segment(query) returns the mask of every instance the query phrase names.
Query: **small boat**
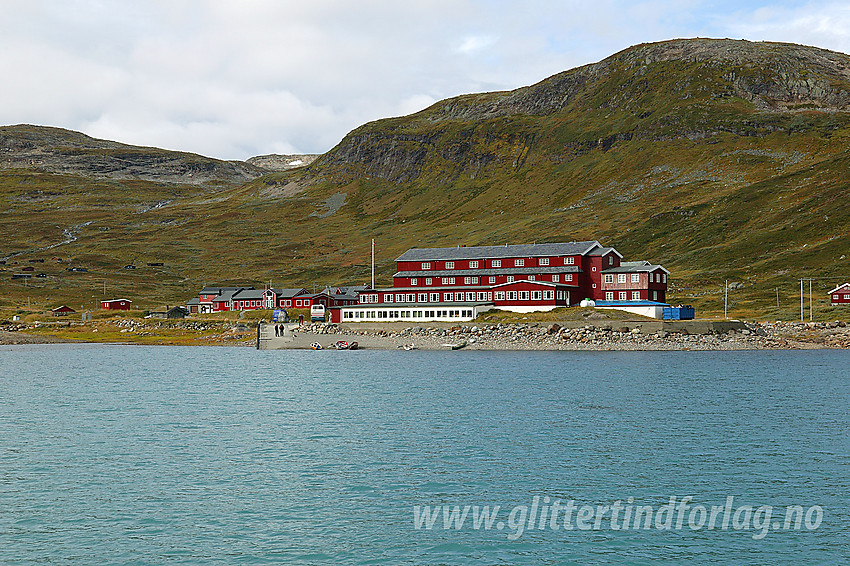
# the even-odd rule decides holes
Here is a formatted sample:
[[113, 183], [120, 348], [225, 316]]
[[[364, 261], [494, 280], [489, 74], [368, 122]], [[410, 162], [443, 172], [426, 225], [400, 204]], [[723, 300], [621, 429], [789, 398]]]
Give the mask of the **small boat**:
[[442, 346], [450, 348], [453, 350], [458, 350], [463, 348], [467, 346], [467, 342], [465, 340], [464, 342], [458, 343], [448, 343], [442, 344]]
[[359, 348], [359, 346], [357, 342], [352, 342], [349, 347], [350, 350], [358, 350]]
[[347, 341], [341, 340], [337, 342], [332, 346], [338, 350], [345, 350], [350, 349], [350, 345]]
[[316, 350], [322, 350], [323, 348], [321, 344], [317, 342], [315, 342], [310, 345], [311, 349]]
[[416, 349], [416, 346], [412, 343], [408, 344], [405, 344], [401, 346], [404, 350], [409, 351]]

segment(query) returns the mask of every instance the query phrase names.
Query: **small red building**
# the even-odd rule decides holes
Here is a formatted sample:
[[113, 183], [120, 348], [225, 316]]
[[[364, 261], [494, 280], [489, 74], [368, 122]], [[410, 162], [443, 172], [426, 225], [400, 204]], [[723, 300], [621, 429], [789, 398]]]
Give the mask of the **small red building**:
[[105, 300], [101, 302], [102, 309], [107, 310], [130, 310], [132, 301], [125, 299], [114, 299], [110, 300]]
[[828, 292], [831, 298], [831, 305], [841, 305], [850, 304], [850, 283], [845, 283]]

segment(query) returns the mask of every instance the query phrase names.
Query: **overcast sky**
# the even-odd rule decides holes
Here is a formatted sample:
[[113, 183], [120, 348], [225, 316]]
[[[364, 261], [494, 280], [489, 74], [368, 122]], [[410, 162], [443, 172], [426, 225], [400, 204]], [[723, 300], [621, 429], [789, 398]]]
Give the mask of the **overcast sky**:
[[633, 44], [683, 37], [725, 37], [801, 43], [850, 53], [850, 2], [844, 1], [612, 0], [575, 1], [567, 0], [161, 0], [0, 0], [0, 77], [0, 124], [30, 123], [62, 127], [121, 142], [194, 152], [225, 159], [242, 159], [266, 153], [321, 153], [333, 147], [348, 131], [370, 120], [415, 112], [440, 99], [464, 93], [510, 89], [536, 82], [557, 72], [599, 60]]

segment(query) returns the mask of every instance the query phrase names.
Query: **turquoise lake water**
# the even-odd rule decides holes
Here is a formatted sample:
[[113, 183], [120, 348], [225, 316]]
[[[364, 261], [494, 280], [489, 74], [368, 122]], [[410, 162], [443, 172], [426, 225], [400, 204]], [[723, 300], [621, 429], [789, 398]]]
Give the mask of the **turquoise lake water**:
[[[548, 352], [256, 351], [252, 349], [54, 345], [0, 348], [0, 564], [685, 564], [850, 564], [850, 352]], [[691, 506], [723, 506], [731, 495], [734, 509], [752, 506], [749, 524], [744, 508], [737, 518], [750, 529], [690, 528], [687, 507], [682, 528], [614, 528], [599, 507], [630, 500], [660, 513], [671, 497], [692, 496]], [[489, 529], [472, 527], [470, 515], [460, 529], [444, 527], [442, 514], [430, 529], [416, 528], [414, 507], [441, 505], [500, 506], [499, 518]], [[536, 495], [538, 517], [544, 501], [571, 501], [600, 513], [600, 528], [565, 530], [564, 523], [531, 519]], [[812, 519], [797, 529], [779, 528], [788, 505], [799, 505]], [[758, 523], [754, 513], [761, 506], [772, 506], [772, 520]]]

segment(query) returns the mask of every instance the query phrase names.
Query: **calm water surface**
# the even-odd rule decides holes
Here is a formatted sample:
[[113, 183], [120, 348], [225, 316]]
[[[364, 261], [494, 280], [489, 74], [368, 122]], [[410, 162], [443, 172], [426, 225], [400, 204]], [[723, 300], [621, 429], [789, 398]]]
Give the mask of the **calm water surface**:
[[[850, 564], [850, 353], [842, 351], [794, 352], [559, 353], [258, 351], [248, 349], [56, 345], [0, 348], [0, 564]], [[822, 506], [823, 522], [814, 530], [773, 531], [754, 541], [754, 531], [719, 530], [611, 530], [528, 529], [512, 541], [509, 529], [443, 529], [442, 518], [431, 530], [414, 528], [414, 505], [501, 505], [503, 520], [514, 506], [531, 506], [534, 496], [605, 506], [632, 496], [637, 504], [661, 507], [672, 497], [693, 496], [693, 504], [721, 505], [732, 495], [736, 505], [773, 505], [775, 518], [787, 505]]]

